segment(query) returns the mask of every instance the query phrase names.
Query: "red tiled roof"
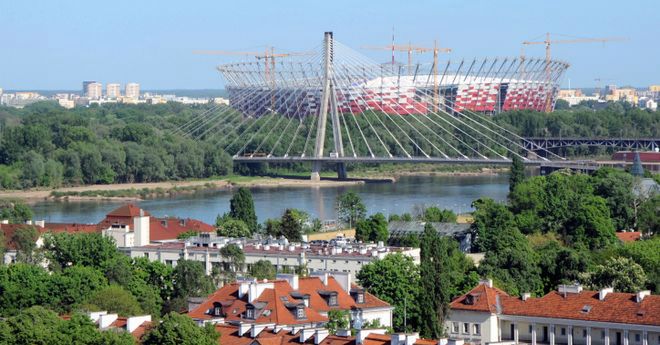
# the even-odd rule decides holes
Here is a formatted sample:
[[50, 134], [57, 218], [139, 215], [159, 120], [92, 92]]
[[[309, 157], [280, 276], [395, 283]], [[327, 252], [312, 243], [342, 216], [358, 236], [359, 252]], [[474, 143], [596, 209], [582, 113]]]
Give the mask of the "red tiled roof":
[[[390, 307], [387, 303], [366, 292], [365, 293], [365, 304], [356, 304], [350, 294], [343, 290], [334, 277], [328, 276], [328, 285], [324, 285], [320, 277], [311, 277], [299, 278], [298, 290], [294, 291], [287, 280], [277, 280], [272, 282], [273, 288], [267, 288], [253, 301], [267, 304], [261, 310], [270, 310], [270, 314], [266, 317], [262, 312], [254, 322], [261, 323], [274, 323], [284, 325], [326, 321], [327, 319], [318, 313], [335, 309], [346, 310], [362, 308]], [[211, 319], [215, 317], [208, 314], [216, 306], [221, 306], [225, 320], [230, 321], [246, 320], [243, 317], [248, 303], [247, 294], [239, 299], [238, 294], [240, 283], [236, 282], [227, 285], [216, 291], [195, 309], [191, 311], [188, 315], [195, 319]], [[305, 308], [307, 319], [303, 320], [296, 320], [292, 312], [287, 309], [285, 303], [303, 303], [298, 294], [309, 294], [309, 308]], [[320, 292], [335, 292], [337, 296], [337, 306], [329, 306], [325, 299]]]
[[201, 221], [189, 218], [185, 219], [173, 218], [152, 218], [150, 220], [150, 240], [154, 241], [176, 239], [178, 235], [188, 231], [203, 232], [215, 232], [215, 227]]
[[[484, 284], [480, 284], [466, 294], [456, 298], [450, 304], [450, 308], [454, 309], [463, 310], [480, 311], [485, 312], [496, 313], [497, 295], [504, 296], [508, 296], [506, 293], [496, 288], [489, 288]], [[470, 305], [465, 301], [470, 299], [473, 301]]]
[[[499, 296], [499, 300], [502, 314], [511, 315], [568, 319], [634, 324], [660, 325], [660, 295], [648, 295], [640, 302], [636, 302], [636, 294], [609, 292], [601, 302], [598, 291], [583, 291], [579, 293], [570, 293], [562, 294], [556, 291], [551, 292], [540, 298], [530, 298], [525, 301], [519, 298], [510, 296], [495, 288], [489, 288], [484, 285], [479, 285], [468, 293], [455, 299], [450, 305], [452, 309], [494, 312], [494, 305], [484, 303], [483, 300], [495, 300], [495, 296]], [[487, 299], [478, 298], [472, 306], [464, 303], [467, 296], [474, 293], [487, 295]]]
[[[273, 329], [265, 329], [258, 334], [256, 338], [252, 339], [249, 335], [241, 336], [238, 335], [238, 327], [227, 324], [216, 324], [216, 329], [221, 335], [219, 339], [219, 344], [224, 345], [248, 345], [254, 342], [261, 345], [285, 345], [300, 344], [299, 339], [300, 332], [292, 335], [290, 331], [282, 330], [275, 334]], [[355, 345], [355, 336], [345, 337], [332, 335], [328, 335], [319, 345]], [[315, 343], [313, 336], [304, 343], [310, 345]]]
[[[135, 217], [140, 216], [140, 209], [137, 205], [133, 204], [126, 204], [114, 210], [107, 214], [108, 217]], [[149, 212], [143, 211], [144, 216], [150, 216]]]
[[618, 239], [622, 242], [630, 242], [637, 241], [641, 239], [641, 232], [616, 232], [616, 235]]
[[[359, 304], [355, 304], [361, 309], [368, 308], [382, 308], [391, 307], [391, 305], [365, 290], [364, 297], [364, 303]], [[356, 289], [361, 287], [356, 284], [352, 284], [352, 288]]]

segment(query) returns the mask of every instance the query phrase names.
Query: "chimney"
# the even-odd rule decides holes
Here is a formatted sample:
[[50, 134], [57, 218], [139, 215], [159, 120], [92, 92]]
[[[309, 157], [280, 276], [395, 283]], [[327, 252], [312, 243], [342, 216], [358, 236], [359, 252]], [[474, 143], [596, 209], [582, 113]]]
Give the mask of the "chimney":
[[358, 344], [363, 344], [365, 339], [371, 334], [374, 334], [385, 335], [387, 331], [386, 329], [361, 329], [357, 331], [355, 339], [357, 345]]
[[101, 316], [107, 314], [107, 311], [99, 311], [97, 312], [92, 312], [88, 313], [89, 318], [95, 323], [98, 322]]
[[150, 221], [149, 216], [145, 216], [144, 211], [140, 208], [140, 215], [133, 218], [134, 238], [134, 242], [135, 246], [145, 246], [150, 244]]
[[301, 343], [305, 343], [305, 341], [306, 341], [316, 334], [317, 329], [315, 328], [305, 328], [301, 330], [299, 336], [299, 342]]
[[391, 337], [391, 344], [389, 345], [402, 345], [405, 341], [406, 335], [402, 333], [392, 333], [390, 339]]
[[493, 287], [493, 283], [492, 279], [483, 279], [485, 280], [480, 280], [479, 284], [484, 285], [487, 287], [491, 288]]
[[129, 317], [127, 320], [126, 329], [130, 334], [134, 331], [141, 325], [145, 322], [151, 322], [151, 315], [145, 315], [143, 316], [139, 316]]
[[45, 226], [45, 220], [38, 220], [40, 221], [35, 221], [34, 224], [39, 227], [42, 228], [46, 227]]
[[330, 272], [330, 274], [339, 284], [343, 289], [345, 291], [350, 294], [350, 291], [352, 283], [352, 278], [350, 273], [348, 272]]
[[645, 297], [651, 295], [651, 294], [650, 290], [645, 290], [637, 292], [636, 297], [636, 301], [637, 303], [641, 303]]
[[28, 225], [32, 225], [33, 221], [32, 223], [32, 220], [27, 220], [26, 223]]
[[272, 327], [274, 328], [275, 326], [275, 324], [253, 324], [250, 329], [250, 337], [252, 338], [256, 338], [264, 329]]
[[413, 333], [409, 334], [406, 334], [405, 339], [405, 345], [413, 345], [419, 338], [419, 334], [417, 333]]
[[294, 291], [298, 290], [299, 288], [299, 279], [298, 275], [294, 274], [277, 274], [276, 276], [276, 280], [286, 280]]
[[9, 224], [9, 220], [7, 219], [2, 219], [4, 220], [0, 221], [0, 224], [5, 224], [5, 225]]
[[350, 329], [337, 329], [336, 331], [336, 335], [342, 337], [348, 337], [352, 334], [351, 333]]
[[319, 345], [329, 334], [329, 332], [327, 329], [323, 328], [319, 329], [317, 329], [314, 335], [314, 343], [315, 345]]
[[239, 325], [238, 330], [238, 335], [242, 337], [244, 334], [251, 330], [251, 324], [241, 322]]
[[611, 287], [607, 288], [603, 288], [599, 290], [599, 300], [603, 301], [605, 299], [606, 295], [613, 292], [613, 288]]
[[449, 339], [448, 341], [448, 345], [464, 345], [464, 340], [460, 339]]
[[324, 271], [315, 271], [310, 274], [311, 277], [317, 277], [322, 281], [323, 285], [327, 286], [328, 282], [328, 272]]
[[448, 338], [439, 338], [438, 341], [437, 345], [448, 345]]
[[525, 293], [523, 293], [522, 296], [521, 295], [523, 301], [525, 301], [529, 299], [530, 297], [531, 299], [531, 293], [527, 292]]
[[568, 293], [577, 293], [575, 294], [582, 292], [582, 286], [579, 284], [573, 284], [569, 285], [561, 285], [558, 287], [558, 291], [561, 295], [562, 294], [565, 298]]
[[117, 320], [118, 316], [118, 314], [103, 314], [105, 315], [100, 315], [99, 320], [99, 328], [102, 329], [108, 328], [111, 324]]

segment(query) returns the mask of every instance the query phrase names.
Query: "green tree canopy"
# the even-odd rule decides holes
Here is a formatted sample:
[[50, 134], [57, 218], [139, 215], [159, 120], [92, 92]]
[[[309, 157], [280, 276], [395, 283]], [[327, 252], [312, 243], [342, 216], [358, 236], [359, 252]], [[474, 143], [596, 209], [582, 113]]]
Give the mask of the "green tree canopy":
[[119, 253], [112, 238], [103, 235], [99, 233], [93, 233], [87, 234], [83, 233], [79, 234], [57, 233], [46, 237], [44, 243], [44, 248], [47, 252], [47, 256], [50, 260], [52, 265], [62, 268], [74, 265], [79, 265], [97, 268], [101, 268], [106, 261], [123, 254]]
[[586, 273], [583, 278], [584, 282], [594, 289], [599, 289], [609, 287], [613, 287], [615, 291], [634, 293], [645, 288], [647, 280], [644, 270], [641, 266], [628, 258], [620, 257], [613, 257], [603, 264], [595, 267], [593, 271]]
[[230, 211], [229, 215], [231, 218], [243, 221], [248, 227], [251, 232], [255, 232], [258, 228], [257, 217], [255, 212], [254, 203], [251, 191], [244, 187], [240, 187], [230, 201]]
[[297, 215], [295, 210], [291, 209], [286, 209], [281, 219], [280, 223], [280, 227], [282, 235], [292, 242], [302, 242], [302, 232], [303, 228], [302, 219]]
[[268, 279], [270, 280], [275, 279], [276, 273], [275, 268], [271, 262], [267, 260], [259, 260], [251, 265], [249, 272], [250, 276], [259, 280]]
[[0, 199], [0, 220], [7, 220], [11, 223], [23, 223], [33, 218], [33, 210], [22, 201], [14, 200]]
[[115, 313], [126, 317], [140, 315], [143, 313], [137, 300], [129, 291], [127, 291], [118, 285], [111, 285], [94, 292], [82, 305], [84, 309], [92, 311], [107, 311], [111, 313]]
[[340, 220], [346, 223], [351, 227], [355, 226], [359, 220], [363, 220], [366, 216], [366, 207], [359, 196], [359, 195], [352, 191], [348, 191], [339, 196], [336, 202], [337, 213]]
[[143, 339], [143, 345], [214, 345], [218, 344], [219, 334], [212, 323], [206, 323], [203, 327], [197, 326], [193, 320], [188, 316], [175, 313], [169, 313], [163, 317], [162, 322], [148, 332]]
[[237, 219], [228, 219], [218, 226], [217, 235], [228, 237], [236, 238], [251, 237], [252, 232], [250, 230], [248, 226], [244, 221]]
[[383, 241], [387, 241], [389, 236], [388, 227], [388, 223], [386, 219], [382, 213], [376, 213], [367, 219], [361, 220], [356, 224], [356, 236], [355, 234], [357, 240], [366, 242], [370, 241], [374, 242]]
[[509, 184], [509, 192], [513, 191], [517, 185], [525, 180], [525, 168], [522, 160], [519, 156], [514, 154], [512, 158], [512, 164], [510, 169]]
[[442, 209], [442, 210], [437, 207], [433, 206], [425, 209], [423, 215], [422, 220], [428, 222], [444, 222], [453, 223], [457, 221], [457, 216], [452, 210]]

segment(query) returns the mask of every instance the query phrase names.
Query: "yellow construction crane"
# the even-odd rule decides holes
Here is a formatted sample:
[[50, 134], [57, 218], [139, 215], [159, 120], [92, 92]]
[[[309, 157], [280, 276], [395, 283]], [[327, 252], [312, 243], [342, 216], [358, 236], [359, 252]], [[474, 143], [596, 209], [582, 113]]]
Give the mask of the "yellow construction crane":
[[[549, 84], [550, 78], [551, 45], [556, 44], [586, 43], [599, 42], [624, 41], [627, 39], [620, 37], [598, 38], [581, 38], [569, 39], [551, 40], [550, 33], [546, 33], [546, 39], [542, 41], [525, 41], [521, 43], [524, 45], [545, 45], [546, 55], [546, 63], [545, 67], [546, 71], [546, 80]], [[552, 109], [552, 98], [549, 94], [546, 98], [546, 112], [550, 112]]]

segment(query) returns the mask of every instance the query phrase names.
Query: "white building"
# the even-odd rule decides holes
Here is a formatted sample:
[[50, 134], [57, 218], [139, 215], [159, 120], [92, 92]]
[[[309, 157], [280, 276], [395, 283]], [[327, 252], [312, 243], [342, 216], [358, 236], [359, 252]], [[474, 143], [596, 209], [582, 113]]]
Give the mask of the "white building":
[[247, 272], [254, 263], [261, 260], [266, 260], [271, 262], [278, 272], [284, 271], [293, 272], [298, 271], [302, 268], [312, 271], [321, 270], [325, 271], [350, 273], [356, 275], [364, 265], [368, 264], [389, 254], [398, 252], [412, 257], [415, 263], [420, 264], [420, 250], [416, 248], [388, 247], [381, 244], [361, 244], [338, 246], [330, 246], [290, 243], [281, 240], [275, 243], [263, 243], [256, 241], [248, 241], [215, 236], [207, 233], [186, 241], [171, 241], [142, 246], [135, 245], [129, 248], [120, 248], [132, 257], [147, 257], [151, 260], [156, 260], [171, 266], [176, 266], [176, 262], [180, 259], [203, 261], [207, 274], [211, 273], [214, 265], [220, 267], [224, 270], [229, 270], [234, 266], [231, 260], [220, 255], [220, 249], [230, 243], [235, 243], [241, 247], [245, 256], [245, 261], [243, 266], [236, 269], [241, 272]]
[[127, 83], [126, 86], [125, 91], [125, 95], [127, 98], [138, 99], [140, 96], [140, 84], [136, 83]]
[[106, 85], [106, 97], [112, 99], [116, 99], [120, 97], [121, 96], [120, 85], [121, 84], [115, 83], [110, 83]]
[[598, 291], [585, 291], [578, 285], [564, 285], [542, 297], [533, 298], [528, 294], [518, 297], [511, 296], [492, 286], [492, 281], [484, 281], [468, 293], [455, 299], [450, 305], [450, 312], [445, 324], [446, 331], [450, 338], [462, 339], [467, 343], [478, 344], [501, 343], [511, 344], [588, 345], [660, 345], [660, 296], [650, 294], [650, 290], [636, 293], [615, 293], [611, 288]]

